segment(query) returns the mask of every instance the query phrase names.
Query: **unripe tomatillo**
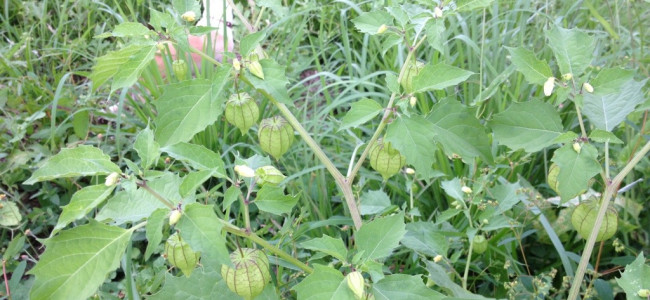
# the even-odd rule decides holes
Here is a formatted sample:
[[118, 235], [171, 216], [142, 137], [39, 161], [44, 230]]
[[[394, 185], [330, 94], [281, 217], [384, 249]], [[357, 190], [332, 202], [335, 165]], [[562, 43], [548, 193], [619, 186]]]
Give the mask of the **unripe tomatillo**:
[[473, 241], [473, 252], [477, 254], [481, 254], [485, 252], [487, 250], [488, 246], [488, 242], [484, 235], [480, 234], [474, 236]]
[[198, 263], [201, 254], [192, 250], [190, 246], [184, 241], [183, 241], [178, 233], [175, 233], [169, 237], [165, 245], [165, 257], [171, 265], [181, 270], [186, 277], [189, 277]]
[[409, 94], [413, 92], [413, 80], [420, 72], [424, 68], [425, 64], [423, 62], [417, 61], [413, 62], [408, 60], [405, 72], [402, 77], [400, 83], [403, 88], [405, 92]]
[[283, 154], [287, 152], [294, 140], [294, 136], [293, 129], [289, 123], [283, 118], [278, 116], [262, 120], [259, 126], [258, 137], [260, 145], [263, 151], [273, 156], [277, 161]]
[[[592, 229], [594, 228], [596, 219], [600, 205], [595, 201], [585, 201], [576, 207], [571, 217], [571, 223], [578, 233], [585, 239], [587, 239], [591, 233]], [[612, 208], [608, 207], [604, 218], [598, 231], [596, 242], [599, 242], [613, 237], [617, 230], [618, 224], [618, 219], [616, 211]]]
[[245, 134], [251, 126], [255, 124], [259, 118], [259, 108], [254, 99], [246, 93], [242, 93], [232, 94], [226, 104], [225, 115], [227, 122], [239, 128], [242, 134]]
[[269, 261], [266, 255], [260, 250], [248, 248], [243, 248], [233, 251], [230, 255], [230, 259], [235, 268], [223, 264], [221, 274], [227, 285], [230, 290], [247, 300], [253, 299], [261, 293], [266, 285], [270, 280]]
[[385, 181], [386, 180], [397, 173], [406, 164], [406, 158], [397, 150], [393, 148], [389, 142], [384, 143], [383, 139], [378, 139], [369, 151], [369, 159], [372, 168], [381, 174]]
[[263, 166], [255, 170], [255, 174], [257, 178], [257, 184], [261, 186], [266, 184], [273, 185], [277, 185], [283, 181], [287, 177], [281, 173], [278, 169], [272, 166]]

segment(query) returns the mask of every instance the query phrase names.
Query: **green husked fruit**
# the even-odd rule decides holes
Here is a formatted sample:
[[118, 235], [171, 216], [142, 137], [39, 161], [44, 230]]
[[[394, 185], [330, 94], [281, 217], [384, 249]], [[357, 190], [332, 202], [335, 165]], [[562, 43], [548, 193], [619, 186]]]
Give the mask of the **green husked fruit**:
[[257, 184], [260, 186], [267, 184], [275, 186], [281, 183], [286, 177], [281, 171], [276, 168], [272, 166], [264, 166], [256, 169], [255, 174], [257, 177]]
[[253, 98], [246, 93], [232, 94], [226, 104], [225, 115], [227, 121], [231, 124], [239, 128], [242, 134], [245, 134], [251, 126], [255, 124], [259, 118], [259, 108]]
[[185, 80], [187, 76], [189, 69], [188, 65], [187, 64], [184, 59], [180, 59], [172, 62], [172, 69], [178, 80], [181, 81]]
[[481, 254], [485, 252], [487, 250], [488, 246], [488, 242], [484, 235], [475, 235], [473, 239], [473, 252], [477, 254]]
[[414, 63], [410, 60], [407, 67], [400, 83], [403, 88], [405, 92], [409, 94], [413, 92], [413, 81], [414, 77], [418, 75], [425, 65], [423, 62], [417, 61]]
[[169, 237], [165, 245], [165, 256], [171, 265], [181, 270], [186, 277], [189, 277], [198, 263], [201, 254], [192, 250], [188, 243], [183, 241], [177, 232]]
[[293, 129], [289, 123], [283, 118], [279, 116], [276, 116], [271, 118], [263, 119], [259, 126], [258, 137], [260, 145], [263, 151], [271, 155], [277, 160], [285, 153], [286, 153], [291, 146], [294, 140], [294, 134]]
[[559, 194], [558, 183], [557, 178], [559, 174], [560, 170], [559, 166], [557, 164], [553, 163], [549, 168], [547, 179], [547, 182], [551, 189], [557, 193], [558, 194]]
[[241, 248], [231, 253], [230, 258], [234, 268], [224, 265], [222, 267], [221, 274], [230, 290], [247, 300], [253, 299], [261, 293], [266, 285], [270, 280], [269, 261], [266, 255], [261, 250], [246, 248]]
[[[576, 231], [585, 239], [587, 239], [595, 225], [596, 219], [600, 205], [596, 201], [586, 201], [577, 206], [572, 215], [571, 222]], [[596, 242], [604, 241], [613, 237], [617, 230], [618, 224], [618, 217], [616, 212], [612, 207], [608, 207], [606, 214], [598, 231]]]
[[399, 151], [395, 149], [388, 143], [384, 143], [382, 139], [378, 139], [374, 146], [369, 151], [369, 159], [372, 168], [381, 174], [385, 181], [386, 180], [397, 173], [406, 164], [406, 159]]

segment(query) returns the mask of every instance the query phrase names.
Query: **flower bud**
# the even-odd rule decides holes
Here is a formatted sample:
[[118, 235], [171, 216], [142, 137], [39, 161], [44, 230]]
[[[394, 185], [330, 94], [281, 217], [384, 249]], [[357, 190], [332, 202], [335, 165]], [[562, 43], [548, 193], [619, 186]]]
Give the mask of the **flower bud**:
[[581, 151], [581, 147], [580, 143], [576, 142], [574, 142], [572, 146], [575, 152], [577, 152], [579, 155]]
[[346, 276], [346, 278], [348, 286], [358, 299], [360, 299], [364, 296], [365, 281], [362, 275], [359, 271], [355, 271], [350, 273]]
[[467, 194], [471, 194], [473, 192], [471, 188], [467, 186], [462, 186], [461, 189], [462, 192]]
[[119, 178], [120, 174], [116, 172], [112, 172], [106, 177], [105, 181], [105, 185], [108, 186], [112, 186], [116, 184], [119, 180]]
[[237, 165], [234, 167], [234, 171], [240, 176], [246, 178], [250, 178], [255, 176], [255, 171], [251, 168], [245, 165]]
[[283, 181], [287, 177], [281, 173], [279, 170], [272, 166], [263, 166], [255, 170], [255, 173], [258, 179], [257, 182], [260, 186], [265, 185], [263, 184], [277, 185]]
[[235, 70], [240, 71], [241, 67], [241, 62], [236, 58], [235, 57], [232, 61], [232, 64]]
[[264, 74], [263, 69], [256, 54], [253, 54], [249, 56], [249, 61], [246, 65], [247, 69], [255, 76], [259, 78], [264, 80]]
[[648, 289], [640, 289], [637, 293], [638, 296], [643, 298], [647, 298], [650, 297], [650, 290]]
[[443, 257], [441, 256], [443, 255], [436, 255], [434, 258], [434, 262], [437, 263], [441, 261]]
[[566, 73], [568, 74], [563, 74], [562, 77], [563, 80], [567, 81], [572, 79], [573, 77], [572, 73]]
[[387, 31], [388, 28], [386, 24], [383, 24], [378, 28], [377, 33], [377, 34], [381, 34]]
[[417, 98], [415, 96], [411, 96], [409, 100], [409, 103], [411, 107], [414, 107], [417, 103]]
[[583, 83], [583, 88], [586, 92], [593, 93], [594, 89], [592, 85], [587, 82]]
[[187, 22], [194, 22], [196, 19], [196, 15], [194, 11], [187, 11], [181, 15], [181, 18]]
[[185, 80], [189, 69], [187, 64], [184, 59], [180, 59], [172, 62], [172, 69], [174, 73], [179, 81]]
[[415, 174], [415, 170], [412, 168], [406, 168], [405, 171], [406, 174], [411, 175]]
[[169, 218], [169, 225], [171, 226], [176, 224], [180, 219], [182, 215], [182, 214], [180, 210], [175, 209], [171, 211]]
[[553, 77], [549, 77], [546, 82], [545, 82], [543, 87], [544, 93], [545, 96], [549, 96], [552, 94], [554, 87], [555, 82], [555, 78]]
[[434, 18], [441, 18], [443, 16], [443, 12], [437, 5], [434, 9], [434, 13], [433, 14]]

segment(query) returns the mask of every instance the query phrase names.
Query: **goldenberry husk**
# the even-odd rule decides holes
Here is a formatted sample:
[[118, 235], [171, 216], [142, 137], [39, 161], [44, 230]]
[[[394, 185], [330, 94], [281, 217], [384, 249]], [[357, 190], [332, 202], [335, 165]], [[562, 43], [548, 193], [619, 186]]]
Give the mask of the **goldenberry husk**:
[[165, 257], [171, 265], [181, 270], [186, 277], [189, 277], [198, 263], [201, 254], [192, 250], [190, 246], [184, 241], [183, 241], [178, 233], [175, 233], [169, 237], [165, 245]]
[[226, 104], [225, 115], [228, 122], [240, 129], [241, 133], [244, 134], [249, 130], [251, 126], [255, 124], [259, 118], [259, 107], [251, 96], [244, 92], [231, 95]]
[[[594, 228], [596, 219], [600, 205], [595, 201], [586, 201], [576, 207], [571, 217], [571, 223], [578, 233], [585, 239], [587, 239], [591, 233], [592, 229]], [[616, 211], [612, 208], [608, 207], [604, 218], [597, 235], [596, 242], [604, 241], [614, 236], [618, 227], [618, 219]]]
[[221, 275], [226, 282], [229, 289], [245, 299], [252, 299], [259, 295], [263, 290], [266, 284], [270, 281], [269, 262], [267, 256], [260, 250], [248, 248], [241, 248], [230, 253], [230, 259], [235, 268], [223, 265], [221, 271]]
[[559, 166], [557, 164], [553, 163], [549, 168], [548, 174], [547, 177], [547, 182], [550, 188], [558, 194], [559, 194], [559, 188], [558, 177], [560, 170]]
[[286, 153], [291, 146], [294, 140], [294, 134], [293, 129], [289, 123], [283, 118], [279, 116], [273, 117], [262, 120], [259, 126], [258, 137], [261, 149], [272, 156], [277, 160], [285, 153]]
[[474, 236], [473, 241], [473, 252], [477, 254], [481, 254], [485, 252], [487, 250], [488, 246], [488, 242], [484, 235], [480, 234]]
[[414, 77], [418, 75], [425, 65], [423, 62], [417, 61], [414, 62], [410, 60], [407, 64], [405, 72], [400, 83], [406, 93], [413, 93], [413, 81]]
[[392, 147], [388, 142], [384, 143], [383, 139], [378, 139], [377, 141], [369, 151], [369, 159], [372, 168], [381, 174], [385, 181], [386, 180], [400, 171], [401, 168], [405, 165], [406, 161], [405, 157], [397, 150]]
[[189, 70], [189, 68], [187, 64], [184, 59], [180, 59], [172, 62], [172, 69], [174, 73], [179, 81], [185, 80]]
[[267, 184], [275, 186], [282, 182], [286, 177], [281, 171], [276, 168], [272, 166], [263, 166], [255, 170], [255, 174], [257, 178], [257, 184], [261, 186]]

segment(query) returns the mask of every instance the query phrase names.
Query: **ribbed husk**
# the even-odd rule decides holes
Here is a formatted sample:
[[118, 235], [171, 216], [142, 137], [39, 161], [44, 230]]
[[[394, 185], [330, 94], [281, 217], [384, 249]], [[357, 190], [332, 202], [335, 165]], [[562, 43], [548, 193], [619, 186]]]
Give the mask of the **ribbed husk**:
[[[571, 217], [571, 223], [578, 233], [585, 239], [587, 239], [595, 225], [595, 221], [599, 210], [599, 205], [596, 200], [590, 200], [582, 203], [576, 207]], [[596, 241], [597, 242], [603, 241], [613, 237], [617, 230], [618, 226], [618, 217], [616, 211], [612, 207], [608, 207], [605, 217], [599, 229]]]
[[285, 153], [286, 153], [291, 146], [294, 140], [294, 134], [293, 129], [289, 123], [283, 118], [279, 116], [276, 116], [271, 118], [263, 119], [259, 125], [258, 138], [261, 149], [272, 156], [277, 160]]
[[171, 265], [181, 270], [186, 277], [189, 277], [199, 261], [200, 256], [200, 252], [193, 251], [189, 245], [183, 241], [177, 232], [169, 237], [165, 245], [165, 257]]
[[243, 248], [234, 251], [230, 254], [230, 258], [235, 268], [223, 265], [220, 273], [226, 282], [229, 289], [245, 299], [252, 299], [259, 295], [263, 290], [265, 286], [270, 280], [269, 262], [267, 257], [261, 250], [247, 248]]
[[379, 139], [369, 151], [369, 158], [371, 167], [382, 175], [385, 181], [386, 180], [397, 173], [405, 165], [406, 161], [405, 157], [397, 150], [392, 147], [389, 143], [384, 143], [382, 139]]
[[225, 115], [227, 121], [231, 124], [239, 128], [242, 134], [244, 134], [256, 123], [259, 118], [259, 107], [251, 96], [246, 93], [232, 94], [226, 104]]

